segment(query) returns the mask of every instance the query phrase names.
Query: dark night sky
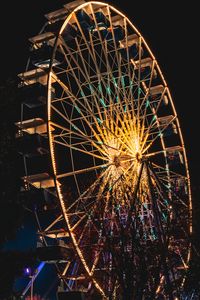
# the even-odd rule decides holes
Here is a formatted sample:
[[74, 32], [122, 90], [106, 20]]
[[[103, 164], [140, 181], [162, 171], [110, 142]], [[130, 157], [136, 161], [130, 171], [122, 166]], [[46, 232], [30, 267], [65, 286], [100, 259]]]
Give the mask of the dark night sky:
[[[125, 13], [131, 19], [133, 23], [140, 31], [143, 35], [157, 59], [167, 81], [172, 94], [180, 122], [186, 147], [191, 175], [195, 184], [200, 182], [200, 177], [198, 169], [200, 165], [198, 146], [199, 130], [199, 104], [200, 100], [197, 95], [199, 62], [197, 59], [199, 51], [198, 40], [198, 30], [197, 3], [182, 1], [178, 6], [171, 0], [166, 2], [160, 1], [154, 1], [114, 0], [108, 2]], [[3, 13], [4, 17], [0, 18], [1, 38], [1, 66], [0, 81], [10, 76], [14, 77], [25, 69], [25, 65], [28, 57], [28, 38], [37, 34], [46, 20], [44, 14], [60, 8], [70, 0], [43, 0], [41, 1], [18, 1], [11, 5], [9, 2], [5, 2]]]
[[[199, 151], [198, 147], [199, 143], [200, 116], [199, 112], [200, 102], [198, 91], [199, 87], [198, 79], [200, 67], [198, 58], [200, 51], [198, 43], [199, 36], [198, 27], [199, 18], [197, 15], [198, 10], [197, 5], [194, 1], [178, 1], [179, 5], [173, 0], [166, 1], [114, 0], [107, 2], [113, 5], [127, 15], [145, 38], [158, 61], [171, 91], [174, 102], [178, 115], [185, 143], [191, 177], [192, 181], [192, 185], [200, 185], [200, 175], [199, 170], [200, 164]], [[15, 1], [11, 4], [10, 2], [6, 1], [2, 10], [0, 19], [1, 41], [0, 54], [1, 54], [0, 77], [0, 84], [9, 77], [16, 78], [17, 74], [24, 71], [28, 56], [28, 39], [38, 33], [46, 20], [44, 14], [60, 8], [70, 0], [42, 0], [40, 1]]]

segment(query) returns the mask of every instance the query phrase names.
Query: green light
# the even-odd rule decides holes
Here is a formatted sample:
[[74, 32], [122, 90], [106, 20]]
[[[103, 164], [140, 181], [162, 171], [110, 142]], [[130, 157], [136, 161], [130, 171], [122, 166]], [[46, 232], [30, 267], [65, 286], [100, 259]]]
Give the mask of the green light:
[[110, 87], [107, 87], [106, 89], [108, 94], [111, 95], [111, 91]]
[[115, 87], [118, 87], [117, 83], [115, 78], [113, 76], [113, 82]]
[[148, 99], [146, 102], [146, 108], [150, 106], [150, 103]]
[[133, 87], [133, 83], [131, 79], [130, 81], [130, 87], [132, 88]]
[[125, 85], [124, 76], [121, 77], [122, 86], [125, 87]]
[[77, 129], [79, 128], [74, 125], [71, 126], [76, 130], [79, 130]]
[[81, 113], [81, 111], [80, 110], [76, 105], [75, 108], [78, 112], [80, 115]]
[[102, 92], [102, 87], [100, 82], [98, 85], [98, 89], [101, 94]]
[[163, 212], [162, 214], [163, 218], [165, 222], [167, 221], [167, 217]]
[[85, 95], [83, 91], [80, 91], [82, 97], [85, 97]]
[[156, 121], [157, 117], [155, 114], [152, 119], [152, 122]]
[[100, 97], [100, 101], [103, 106], [106, 107], [106, 105], [103, 99], [101, 98]]
[[164, 199], [165, 204], [168, 205], [168, 203], [169, 205], [168, 200]]
[[142, 89], [140, 87], [138, 90], [138, 94], [141, 95], [142, 91]]
[[154, 232], [153, 228], [151, 228], [151, 234], [153, 239], [155, 240], [156, 238], [156, 236]]
[[89, 88], [92, 95], [94, 92], [94, 90], [91, 84], [90, 86], [89, 84]]
[[100, 120], [101, 119], [97, 117], [97, 120], [99, 124], [102, 124], [103, 122], [104, 121]]

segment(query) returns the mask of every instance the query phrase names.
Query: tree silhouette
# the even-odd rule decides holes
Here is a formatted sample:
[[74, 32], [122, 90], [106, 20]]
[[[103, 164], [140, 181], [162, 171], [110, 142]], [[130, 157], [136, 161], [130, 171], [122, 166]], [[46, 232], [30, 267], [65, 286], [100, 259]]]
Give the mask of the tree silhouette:
[[[20, 102], [17, 84], [16, 80], [9, 79], [0, 85], [0, 229], [0, 248], [2, 249], [5, 242], [14, 239], [18, 230], [23, 223], [23, 219], [24, 211], [20, 195], [20, 158], [17, 152], [15, 139], [16, 129], [14, 123], [19, 119], [20, 113]], [[0, 299], [8, 299], [11, 292], [14, 279], [20, 272], [23, 266], [22, 254], [14, 252], [5, 252], [1, 251], [0, 256], [0, 266], [1, 270], [0, 283]]]
[[0, 229], [1, 227], [0, 236], [0, 246], [7, 240], [14, 237], [17, 230], [22, 222], [22, 214], [23, 210], [20, 201], [19, 193], [20, 189], [20, 158], [16, 150], [15, 135], [16, 131], [14, 123], [19, 119], [20, 108], [20, 104], [18, 90], [16, 81], [10, 79], [5, 82], [5, 84], [0, 86]]

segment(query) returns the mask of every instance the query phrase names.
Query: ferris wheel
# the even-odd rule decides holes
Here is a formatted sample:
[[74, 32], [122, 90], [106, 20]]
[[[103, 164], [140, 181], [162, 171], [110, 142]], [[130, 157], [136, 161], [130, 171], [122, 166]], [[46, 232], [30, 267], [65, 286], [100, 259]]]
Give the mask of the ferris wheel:
[[18, 75], [21, 81], [20, 86], [25, 96], [22, 106], [22, 120], [15, 124], [19, 127], [19, 138], [24, 141], [21, 151], [24, 156], [26, 174], [23, 178], [27, 189], [38, 190], [46, 197], [45, 209], [49, 214], [49, 223], [43, 221], [43, 213], [39, 204], [35, 210], [38, 223], [38, 233], [44, 246], [52, 245], [52, 240], [61, 240], [67, 250], [68, 256], [65, 261], [55, 261], [57, 272], [62, 280], [66, 291], [84, 291], [86, 299], [94, 288], [102, 299], [179, 299], [184, 283], [190, 258], [191, 248], [189, 237], [192, 231], [191, 218], [191, 200], [190, 181], [186, 153], [178, 118], [169, 89], [157, 61], [143, 37], [127, 17], [114, 7], [106, 3], [93, 1], [87, 2], [79, 0], [66, 4], [63, 8], [45, 15], [47, 21], [39, 34], [29, 39], [32, 45], [29, 62], [26, 71]]

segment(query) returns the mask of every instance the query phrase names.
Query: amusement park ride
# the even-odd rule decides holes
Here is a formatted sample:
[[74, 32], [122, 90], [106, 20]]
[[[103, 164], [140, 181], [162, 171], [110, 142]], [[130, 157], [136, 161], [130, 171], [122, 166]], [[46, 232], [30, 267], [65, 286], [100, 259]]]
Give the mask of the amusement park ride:
[[39, 34], [29, 39], [31, 44], [30, 55], [25, 72], [18, 74], [20, 81], [19, 87], [23, 98], [21, 109], [21, 120], [15, 124], [18, 128], [17, 139], [19, 150], [23, 157], [24, 167], [23, 183], [25, 191], [31, 194], [34, 201], [33, 210], [38, 226], [38, 251], [42, 261], [54, 263], [63, 290], [59, 294], [60, 299], [127, 299], [181, 299], [191, 254], [190, 236], [192, 231], [192, 215], [190, 182], [185, 147], [177, 115], [169, 89], [155, 57], [141, 34], [126, 16], [111, 5], [102, 2], [78, 0], [65, 5], [59, 10], [46, 14], [46, 22]]

